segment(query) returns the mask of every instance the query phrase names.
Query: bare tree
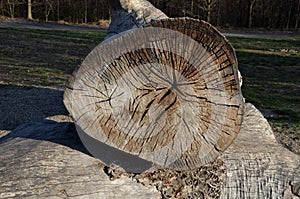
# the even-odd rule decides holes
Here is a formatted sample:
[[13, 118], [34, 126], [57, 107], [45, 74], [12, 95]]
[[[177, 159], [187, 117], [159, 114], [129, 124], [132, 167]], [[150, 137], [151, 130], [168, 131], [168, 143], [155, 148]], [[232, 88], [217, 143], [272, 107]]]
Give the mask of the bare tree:
[[289, 7], [288, 14], [287, 18], [286, 29], [289, 29], [291, 18], [293, 4], [293, 0], [289, 0]]
[[4, 16], [5, 10], [5, 4], [3, 0], [1, 0], [0, 3], [0, 15]]
[[221, 10], [221, 0], [218, 0], [218, 8], [217, 21], [217, 26], [221, 25], [220, 24], [220, 20]]
[[48, 22], [49, 20], [50, 13], [53, 11], [53, 3], [55, 3], [51, 0], [44, 0], [45, 8], [45, 21]]
[[84, 23], [87, 23], [88, 21], [88, 15], [89, 11], [88, 10], [90, 2], [90, 0], [84, 0]]
[[60, 19], [60, 0], [57, 0], [56, 12], [57, 14], [56, 13], [57, 17], [57, 21], [61, 20]]
[[298, 27], [298, 26], [300, 15], [300, 0], [298, 0], [298, 6], [296, 15], [295, 28], [296, 30]]
[[214, 1], [212, 0], [205, 0], [207, 13], [207, 22], [211, 23], [211, 19], [212, 5]]
[[28, 0], [27, 5], [28, 3], [28, 10], [27, 19], [32, 20], [33, 19], [32, 14], [32, 4], [31, 0]]
[[248, 28], [251, 28], [252, 27], [253, 19], [253, 12], [256, 1], [257, 0], [249, 0], [249, 4], [248, 15]]
[[9, 14], [11, 18], [14, 18], [15, 14], [15, 8], [16, 2], [13, 0], [8, 0], [7, 3], [9, 9], [7, 10], [9, 10]]

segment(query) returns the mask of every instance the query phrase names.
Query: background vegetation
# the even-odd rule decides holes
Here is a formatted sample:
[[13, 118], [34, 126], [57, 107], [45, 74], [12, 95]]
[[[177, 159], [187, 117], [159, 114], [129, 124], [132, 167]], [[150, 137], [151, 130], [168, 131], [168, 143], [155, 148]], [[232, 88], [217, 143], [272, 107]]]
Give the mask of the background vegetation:
[[[180, 0], [148, 0], [170, 17], [187, 16], [206, 20], [216, 26], [227, 27], [247, 27], [245, 28], [258, 27], [276, 29], [299, 29], [300, 13], [300, 0], [190, 0], [186, 1]], [[0, 16], [34, 19], [48, 21], [61, 21], [77, 23], [99, 22], [101, 20], [108, 20], [110, 17], [107, 0], [0, 0]], [[28, 5], [31, 5], [31, 15], [28, 11]]]

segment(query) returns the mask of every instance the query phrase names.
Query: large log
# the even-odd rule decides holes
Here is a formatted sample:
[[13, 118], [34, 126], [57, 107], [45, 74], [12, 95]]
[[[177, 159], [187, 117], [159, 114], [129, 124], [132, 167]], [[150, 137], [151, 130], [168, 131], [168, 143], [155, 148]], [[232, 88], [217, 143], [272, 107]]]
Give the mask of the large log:
[[143, 198], [158, 198], [160, 194], [154, 188], [146, 188], [131, 179], [124, 177], [112, 182], [107, 174], [104, 164], [100, 161], [90, 156], [82, 144], [75, 130], [75, 126], [70, 123], [60, 123], [45, 120], [22, 125], [6, 136], [0, 139], [0, 198], [98, 198], [122, 198], [125, 196], [138, 199]]
[[222, 156], [227, 169], [226, 183], [222, 190], [222, 198], [296, 198], [300, 197], [300, 191], [299, 187], [300, 183], [300, 156], [279, 145], [276, 140], [273, 132], [267, 121], [259, 111], [252, 104], [246, 104], [244, 119], [240, 133], [234, 142], [225, 152]]
[[[148, 168], [151, 161], [156, 165], [177, 170], [185, 170], [194, 169], [202, 165], [215, 160], [232, 142], [238, 134], [242, 121], [243, 108], [244, 104], [239, 81], [237, 62], [234, 50], [222, 34], [206, 22], [187, 18], [169, 19], [146, 1], [131, 1], [114, 1], [113, 9], [114, 17], [108, 34], [115, 30], [116, 34], [130, 27], [132, 29], [113, 36], [99, 45], [90, 53], [70, 80], [64, 95], [64, 103], [73, 117], [86, 146], [90, 151], [94, 155], [107, 163], [114, 162], [124, 167], [127, 171], [140, 172]], [[89, 138], [84, 138], [85, 134], [101, 142], [98, 147]], [[145, 161], [144, 166], [137, 167], [142, 161], [136, 162], [137, 156]], [[138, 24], [135, 28], [127, 23]], [[151, 21], [149, 17], [158, 17]], [[105, 154], [101, 151], [110, 151]]]
[[26, 124], [21, 126], [5, 137], [0, 138], [0, 198], [125, 198], [148, 198], [214, 198], [292, 198], [296, 199], [300, 197], [300, 157], [279, 145], [275, 140], [271, 128], [260, 112], [252, 104], [246, 104], [242, 127], [238, 137], [223, 155], [219, 157], [217, 162], [203, 166], [196, 170], [179, 172], [166, 169], [155, 170], [135, 176], [130, 175], [115, 168], [108, 168], [98, 159], [91, 157], [84, 147], [76, 133], [74, 125], [70, 123], [58, 123], [51, 121], [43, 121]]
[[137, 28], [150, 23], [156, 20], [168, 18], [163, 12], [153, 6], [152, 4], [145, 0], [131, 0], [127, 1], [121, 0], [111, 0], [109, 1], [112, 19], [109, 29], [106, 35], [106, 39], [123, 32], [135, 28]]
[[[300, 157], [279, 145], [274, 138], [271, 128], [260, 112], [252, 104], [245, 104], [244, 113], [238, 122], [243, 121], [239, 133], [234, 141], [215, 162], [204, 165], [194, 170], [182, 171], [175, 171], [171, 169], [154, 167], [139, 175], [128, 174], [118, 168], [108, 167], [100, 160], [92, 157], [82, 144], [80, 139], [77, 135], [72, 123], [58, 123], [50, 121], [43, 121], [35, 123], [25, 124], [6, 136], [0, 138], [0, 198], [127, 198], [233, 198], [300, 198]], [[213, 31], [216, 31], [204, 22], [196, 22], [204, 25]], [[98, 147], [99, 141], [90, 137], [85, 139], [96, 141]], [[87, 135], [84, 131], [78, 128], [80, 134]], [[174, 22], [173, 20], [164, 19], [165, 21]], [[236, 61], [232, 64], [236, 67]], [[235, 74], [235, 85], [237, 79]], [[156, 22], [157, 26], [161, 22]], [[204, 37], [209, 40], [209, 36]], [[189, 91], [188, 87], [185, 91]]]

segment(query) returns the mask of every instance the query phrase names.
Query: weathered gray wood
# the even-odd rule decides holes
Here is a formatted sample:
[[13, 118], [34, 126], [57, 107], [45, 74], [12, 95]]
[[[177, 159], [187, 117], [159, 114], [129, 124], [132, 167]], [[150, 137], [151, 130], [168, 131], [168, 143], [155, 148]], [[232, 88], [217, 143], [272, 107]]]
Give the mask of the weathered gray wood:
[[0, 198], [109, 198], [124, 198], [124, 196], [131, 198], [159, 198], [159, 193], [153, 188], [147, 188], [127, 177], [123, 177], [114, 181], [110, 181], [109, 177], [105, 172], [104, 164], [100, 160], [90, 157], [81, 142], [75, 131], [75, 127], [70, 123], [58, 123], [51, 121], [42, 121], [23, 125], [21, 126], [8, 135], [0, 139]]
[[101, 161], [89, 156], [76, 133], [75, 128], [71, 123], [58, 123], [50, 121], [44, 121], [23, 125], [8, 135], [0, 139], [0, 198], [47, 198], [51, 197], [56, 198], [125, 198], [160, 198], [160, 195], [179, 198], [186, 197], [208, 198], [221, 196], [221, 198], [291, 198], [298, 199], [300, 194], [299, 186], [300, 182], [300, 157], [277, 144], [275, 140], [270, 127], [259, 111], [252, 104], [246, 104], [246, 108], [241, 131], [234, 142], [216, 162], [202, 166], [198, 169], [189, 171], [174, 171], [167, 169], [158, 169], [135, 176], [110, 168], [106, 168]]
[[300, 182], [300, 156], [293, 153], [279, 145], [276, 141], [271, 128], [267, 121], [257, 109], [252, 104], [246, 104], [244, 119], [239, 135], [232, 145], [227, 149], [223, 155], [224, 161], [227, 168], [227, 181], [222, 191], [222, 198], [286, 198], [289, 193], [296, 199], [296, 195], [300, 196], [300, 189], [296, 187]]
[[105, 39], [112, 37], [112, 36], [131, 29], [140, 27], [146, 24], [148, 24], [156, 20], [168, 18], [163, 12], [156, 8], [149, 2], [145, 0], [110, 0], [109, 2], [111, 10], [112, 20]]
[[[191, 197], [206, 198], [218, 196], [221, 192], [222, 198], [300, 198], [300, 157], [283, 148], [276, 143], [272, 130], [261, 114], [254, 106], [247, 104], [243, 118], [237, 119], [238, 123], [243, 120], [241, 131], [235, 141], [217, 160], [224, 163], [227, 168], [226, 177], [223, 188], [219, 190], [223, 178], [221, 170], [225, 172], [223, 165], [216, 162], [211, 163], [193, 171], [175, 171], [165, 168], [145, 173], [135, 177], [129, 174], [119, 172], [118, 176], [114, 181], [110, 181], [108, 175], [114, 178], [114, 174], [106, 174], [108, 169], [100, 160], [90, 157], [70, 123], [58, 123], [47, 121], [25, 125], [17, 129], [10, 134], [0, 139], [0, 198], [24, 198], [28, 197], [35, 198], [51, 197], [56, 198], [80, 198], [84, 197], [105, 198], [156, 198], [160, 196], [154, 188], [155, 186], [164, 195], [179, 197]], [[152, 26], [174, 26], [176, 20], [165, 19], [168, 23], [155, 22]], [[198, 37], [204, 39], [200, 42], [205, 47], [210, 48], [209, 42], [213, 33], [206, 36]], [[201, 31], [216, 31], [207, 24]], [[234, 70], [235, 87], [238, 85], [237, 70]], [[135, 178], [148, 186], [144, 187], [131, 178]], [[184, 30], [185, 25], [181, 24], [176, 30]], [[182, 63], [179, 57], [175, 56], [177, 63]], [[236, 60], [229, 58], [230, 61], [234, 60], [233, 67], [236, 67]], [[227, 55], [234, 55], [230, 48]], [[191, 25], [195, 22], [183, 19]], [[66, 105], [73, 108], [74, 104], [70, 103]], [[73, 90], [66, 90], [67, 96]], [[74, 85], [74, 76], [70, 85]], [[135, 2], [130, 0], [123, 3]], [[214, 170], [214, 166], [220, 166]], [[221, 43], [225, 41], [222, 37]], [[178, 175], [182, 178], [177, 179]]]
[[[230, 44], [216, 29], [206, 22], [185, 18], [165, 19], [154, 22], [148, 26], [130, 31], [98, 46], [92, 51], [72, 77], [65, 92], [64, 99], [65, 104], [78, 126], [89, 136], [106, 144], [161, 166], [179, 170], [193, 169], [212, 161], [222, 153], [231, 143], [238, 133], [241, 125], [244, 104], [239, 82], [237, 63], [234, 51]], [[117, 154], [112, 152], [111, 156], [117, 158]], [[130, 171], [132, 168], [124, 168]]]

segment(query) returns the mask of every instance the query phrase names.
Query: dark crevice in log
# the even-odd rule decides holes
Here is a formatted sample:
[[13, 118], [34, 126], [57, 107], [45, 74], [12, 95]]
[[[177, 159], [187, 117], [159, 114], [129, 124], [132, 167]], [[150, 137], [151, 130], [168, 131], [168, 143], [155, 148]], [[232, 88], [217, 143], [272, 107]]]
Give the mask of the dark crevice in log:
[[[297, 196], [300, 197], [300, 181], [298, 182], [290, 183], [290, 184], [292, 188], [292, 193]], [[300, 170], [300, 167], [299, 168]]]

